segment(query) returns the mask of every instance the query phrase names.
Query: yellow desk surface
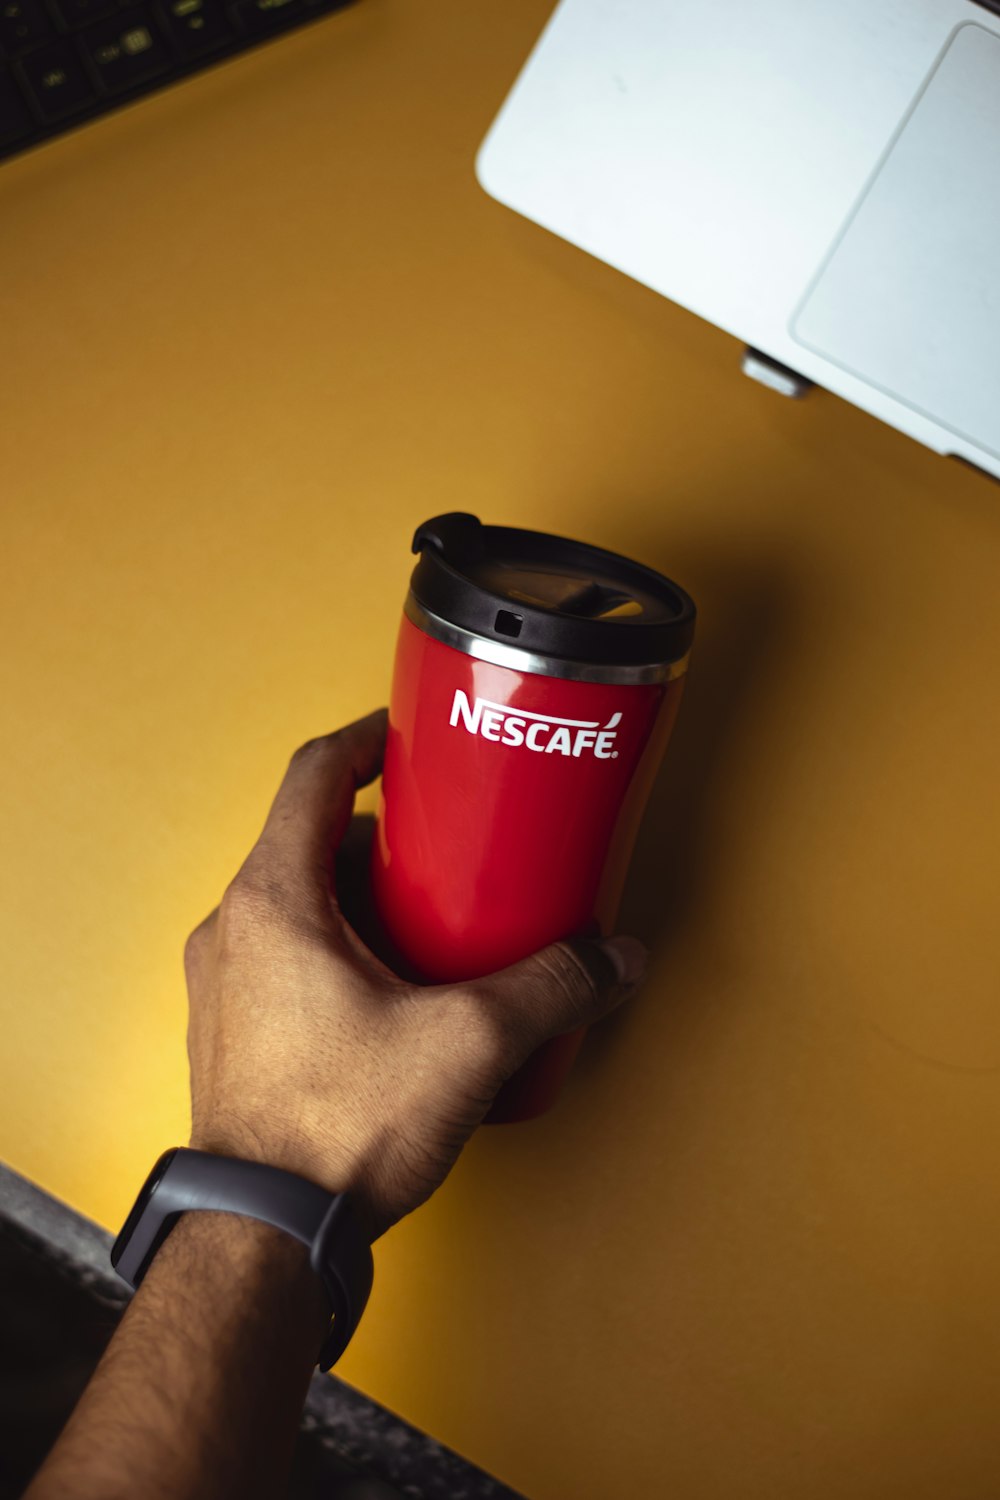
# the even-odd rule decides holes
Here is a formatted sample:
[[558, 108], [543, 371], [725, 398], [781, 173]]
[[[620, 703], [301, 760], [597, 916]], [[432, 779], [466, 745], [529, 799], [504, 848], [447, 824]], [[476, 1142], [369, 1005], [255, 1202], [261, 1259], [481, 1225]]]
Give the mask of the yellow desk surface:
[[701, 606], [700, 635], [680, 724], [641, 839], [625, 913], [656, 953], [647, 992], [593, 1038], [561, 1108], [542, 1123], [479, 1134], [437, 1199], [378, 1245], [375, 1297], [340, 1374], [537, 1500], [606, 1500], [610, 1497], [985, 1500], [998, 1492], [1000, 1364], [1000, 991], [996, 923], [1000, 490], [826, 395], [790, 404], [741, 378], [735, 342], [489, 201], [473, 181], [473, 153], [545, 18], [548, 0], [365, 0], [353, 9], [0, 169], [0, 341], [3, 353], [2, 1008], [0, 1151], [16, 1169], [113, 1228], [159, 1150], [184, 1138], [187, 1114], [181, 945], [247, 851], [292, 746], [383, 701], [415, 522], [451, 507], [581, 536], [639, 557], [682, 580]]

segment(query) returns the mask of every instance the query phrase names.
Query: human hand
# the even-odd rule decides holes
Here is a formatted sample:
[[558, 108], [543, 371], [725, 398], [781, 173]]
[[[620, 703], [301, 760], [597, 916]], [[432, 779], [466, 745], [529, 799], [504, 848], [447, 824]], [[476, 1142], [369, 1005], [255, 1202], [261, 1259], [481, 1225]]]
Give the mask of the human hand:
[[294, 755], [260, 837], [215, 911], [189, 937], [185, 954], [190, 1006], [188, 1036], [192, 1102], [192, 1147], [284, 1167], [333, 1191], [351, 1190], [373, 1238], [426, 1199], [439, 1186], [501, 1086], [544, 1040], [599, 1019], [634, 991], [645, 967], [645, 948], [632, 938], [562, 941], [497, 974], [462, 984], [419, 986], [399, 978], [372, 953], [341, 913], [335, 887], [334, 857], [350, 822], [355, 791], [380, 774], [387, 716], [379, 711], [332, 735], [309, 742]]

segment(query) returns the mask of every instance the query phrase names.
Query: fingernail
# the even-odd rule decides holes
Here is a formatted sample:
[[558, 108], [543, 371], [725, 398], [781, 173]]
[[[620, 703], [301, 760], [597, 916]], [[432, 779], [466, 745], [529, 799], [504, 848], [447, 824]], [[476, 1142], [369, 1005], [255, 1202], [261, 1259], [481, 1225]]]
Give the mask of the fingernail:
[[638, 985], [644, 977], [648, 963], [649, 953], [645, 945], [638, 939], [630, 936], [619, 936], [602, 940], [600, 946], [614, 966], [620, 987], [631, 989]]

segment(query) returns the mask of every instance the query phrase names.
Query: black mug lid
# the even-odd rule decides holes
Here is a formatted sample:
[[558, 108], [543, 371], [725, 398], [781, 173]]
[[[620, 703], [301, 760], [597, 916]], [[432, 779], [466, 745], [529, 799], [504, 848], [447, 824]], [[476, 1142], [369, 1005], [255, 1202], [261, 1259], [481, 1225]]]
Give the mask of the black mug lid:
[[566, 538], [528, 530], [484, 525], [472, 514], [452, 513], [429, 520], [417, 529], [411, 550], [421, 555], [411, 579], [412, 592], [424, 610], [475, 636], [543, 656], [603, 666], [624, 666], [674, 662], [688, 654], [693, 638], [696, 606], [687, 594], [662, 574], [614, 553]]

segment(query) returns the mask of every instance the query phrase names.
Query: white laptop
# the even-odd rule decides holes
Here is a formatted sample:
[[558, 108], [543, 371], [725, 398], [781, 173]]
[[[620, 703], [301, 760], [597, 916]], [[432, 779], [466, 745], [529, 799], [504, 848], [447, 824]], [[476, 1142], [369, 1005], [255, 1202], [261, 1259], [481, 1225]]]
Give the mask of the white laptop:
[[956, 455], [1000, 478], [1000, 0], [562, 0], [486, 138], [476, 167], [482, 184], [495, 198], [737, 336], [749, 347], [744, 368], [790, 395], [819, 383], [943, 454]]

